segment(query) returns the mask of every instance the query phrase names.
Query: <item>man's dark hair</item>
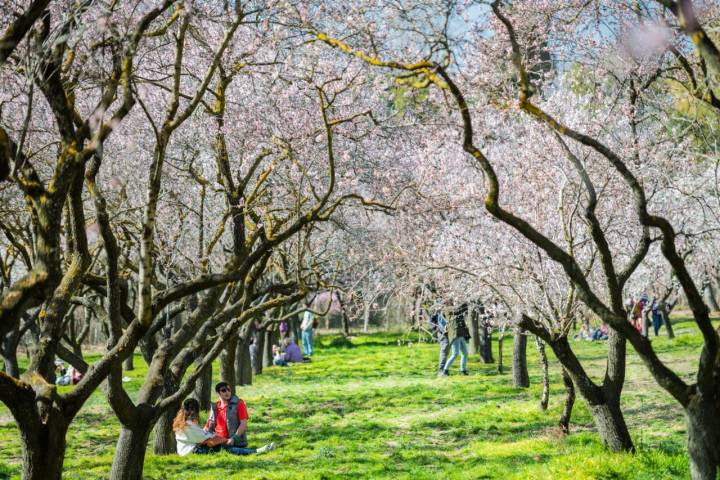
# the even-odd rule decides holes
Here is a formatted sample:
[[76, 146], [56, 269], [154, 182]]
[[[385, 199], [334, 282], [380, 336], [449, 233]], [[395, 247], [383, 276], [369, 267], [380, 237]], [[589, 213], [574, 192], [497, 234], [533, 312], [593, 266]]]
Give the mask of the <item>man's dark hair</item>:
[[219, 393], [220, 389], [224, 387], [230, 388], [230, 387], [229, 383], [223, 381], [216, 384], [215, 389], [216, 393]]

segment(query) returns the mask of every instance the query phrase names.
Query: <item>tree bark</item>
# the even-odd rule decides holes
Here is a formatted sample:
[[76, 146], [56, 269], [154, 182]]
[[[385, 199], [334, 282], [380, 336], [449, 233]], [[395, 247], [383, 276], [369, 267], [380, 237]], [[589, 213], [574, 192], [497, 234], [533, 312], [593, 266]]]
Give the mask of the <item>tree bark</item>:
[[702, 281], [702, 288], [703, 294], [705, 301], [708, 306], [712, 311], [716, 311], [720, 310], [720, 308], [718, 305], [717, 298], [714, 287], [710, 278], [708, 274], [706, 273]]
[[547, 410], [549, 401], [550, 386], [549, 377], [548, 359], [545, 350], [545, 345], [539, 337], [535, 336], [536, 345], [540, 358], [542, 374], [543, 389], [540, 402], [540, 407], [542, 411]]
[[150, 432], [153, 426], [150, 416], [144, 415], [138, 415], [138, 417], [147, 417], [144, 419], [136, 422], [131, 426], [122, 426], [120, 434], [117, 443], [110, 476], [110, 480], [142, 480], [142, 476], [146, 451]]
[[589, 404], [596, 427], [603, 443], [605, 447], [613, 451], [633, 451], [634, 449], [622, 412], [619, 405], [619, 397], [617, 400], [607, 401], [603, 403], [593, 404]]
[[693, 480], [716, 480], [720, 468], [720, 422], [720, 409], [717, 400], [714, 406], [712, 400], [705, 400], [700, 393], [696, 393], [690, 404], [685, 408], [686, 423], [688, 431], [688, 451], [690, 459], [690, 472]]
[[236, 354], [236, 376], [237, 374], [236, 382], [238, 386], [251, 385], [252, 383], [252, 368], [249, 349], [249, 339], [242, 339], [238, 343]]
[[673, 328], [672, 323], [670, 319], [670, 312], [666, 305], [664, 308], [661, 308], [661, 313], [663, 320], [664, 325], [669, 339], [674, 339], [675, 337]]
[[471, 305], [469, 308], [469, 320], [468, 325], [471, 337], [469, 347], [469, 354], [471, 355], [480, 354], [482, 361], [481, 347], [481, 343], [479, 327], [479, 314], [477, 305]]
[[566, 393], [564, 405], [559, 421], [559, 426], [563, 435], [569, 435], [570, 431], [569, 427], [572, 411], [576, 397], [573, 383], [571, 378], [566, 369], [562, 366], [562, 377]]
[[4, 370], [10, 377], [18, 378], [20, 374], [19, 370], [19, 366], [17, 358], [17, 348], [19, 339], [16, 330], [8, 333], [4, 338], [2, 344], [2, 350], [1, 354], [4, 365]]
[[256, 337], [255, 346], [254, 350], [255, 352], [251, 359], [252, 363], [252, 370], [253, 375], [258, 375], [262, 374], [263, 368], [263, 362], [265, 339], [265, 329], [261, 329], [255, 332]]
[[297, 315], [292, 315], [288, 320], [289, 326], [289, 330], [292, 334], [294, 338], [292, 339], [299, 344], [301, 339], [300, 322]]
[[131, 354], [124, 360], [123, 365], [123, 370], [126, 371], [133, 371], [134, 369], [134, 354]]
[[480, 344], [480, 358], [483, 363], [488, 364], [494, 363], [493, 355], [492, 350], [492, 334], [490, 329], [486, 322], [482, 321], [480, 324], [479, 338]]
[[[53, 421], [44, 424], [38, 420], [28, 423], [18, 424], [21, 436], [23, 456], [22, 480], [59, 480], [62, 475], [64, 458], [66, 447], [66, 436], [68, 423], [57, 418]], [[54, 412], [50, 415], [60, 415], [59, 412]], [[35, 407], [31, 404], [30, 408]]]
[[498, 338], [498, 364], [497, 368], [499, 373], [502, 374], [504, 369], [503, 362], [503, 347], [504, 335], [505, 334], [501, 333]]
[[263, 368], [272, 366], [273, 357], [272, 352], [272, 347], [273, 343], [272, 334], [270, 328], [266, 328], [263, 335], [264, 339], [262, 353], [262, 359], [261, 363]]
[[634, 451], [634, 446], [625, 422], [620, 406], [620, 400], [621, 386], [615, 385], [607, 379], [613, 376], [618, 382], [622, 376], [619, 369], [624, 370], [624, 361], [625, 349], [624, 339], [619, 338], [609, 339], [608, 368], [606, 373], [606, 383], [601, 387], [592, 382], [572, 350], [566, 337], [561, 337], [549, 343], [556, 356], [572, 379], [572, 383], [587, 402], [592, 414], [597, 429], [603, 443], [606, 447], [614, 451]]
[[514, 388], [529, 388], [529, 377], [527, 367], [527, 358], [526, 354], [527, 346], [527, 336], [520, 332], [516, 332], [514, 336], [513, 347], [512, 379]]
[[169, 408], [162, 414], [160, 416], [154, 428], [153, 445], [153, 450], [155, 454], [162, 455], [176, 454], [177, 446], [174, 433], [172, 429], [173, 420], [179, 407], [177, 408]]
[[235, 394], [236, 377], [235, 362], [236, 352], [238, 341], [237, 335], [234, 335], [227, 343], [220, 358], [220, 376], [221, 380], [227, 382], [231, 387], [233, 394]]
[[368, 331], [370, 321], [372, 302], [370, 301], [366, 301], [364, 306], [363, 313], [363, 332], [367, 333]]
[[[212, 362], [209, 362], [204, 369], [201, 376], [198, 379], [195, 385], [193, 395], [199, 402], [201, 411], [208, 411], [211, 405], [212, 385]], [[202, 358], [201, 355], [194, 361], [199, 364]]]

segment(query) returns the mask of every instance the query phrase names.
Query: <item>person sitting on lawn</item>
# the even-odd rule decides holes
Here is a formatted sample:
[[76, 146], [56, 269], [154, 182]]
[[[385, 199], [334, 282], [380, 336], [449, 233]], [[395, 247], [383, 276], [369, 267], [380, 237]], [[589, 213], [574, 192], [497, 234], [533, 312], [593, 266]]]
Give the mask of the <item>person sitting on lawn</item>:
[[193, 398], [189, 398], [184, 401], [173, 422], [173, 430], [175, 434], [177, 446], [177, 452], [181, 457], [193, 453], [198, 453], [205, 454], [219, 451], [223, 449], [231, 453], [240, 455], [256, 453], [262, 453], [275, 449], [274, 442], [258, 449], [236, 447], [227, 445], [227, 438], [207, 432], [200, 427], [199, 409], [199, 402]]
[[293, 341], [291, 337], [285, 337], [282, 341], [282, 348], [277, 346], [273, 346], [274, 359], [272, 364], [279, 366], [286, 366], [290, 363], [299, 363], [305, 361], [299, 346]]
[[598, 329], [593, 332], [593, 336], [592, 337], [593, 341], [598, 340], [607, 340], [609, 335], [608, 325], [603, 322], [602, 321]]

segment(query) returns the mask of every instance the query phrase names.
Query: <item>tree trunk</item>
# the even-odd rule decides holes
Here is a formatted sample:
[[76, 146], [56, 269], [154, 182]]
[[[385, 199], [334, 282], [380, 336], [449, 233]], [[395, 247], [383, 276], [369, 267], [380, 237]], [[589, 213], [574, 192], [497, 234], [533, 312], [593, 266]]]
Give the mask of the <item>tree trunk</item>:
[[252, 368], [249, 347], [250, 339], [243, 339], [238, 342], [238, 346], [236, 352], [236, 374], [237, 376], [236, 381], [237, 385], [243, 386], [252, 384]]
[[469, 354], [473, 355], [481, 353], [481, 343], [479, 327], [479, 316], [478, 307], [474, 305], [469, 307], [468, 315], [469, 319], [468, 325], [470, 332]]
[[130, 428], [123, 425], [118, 439], [110, 476], [110, 480], [142, 480], [145, 456], [150, 432], [153, 426], [150, 417], [143, 421], [138, 421]]
[[174, 433], [172, 429], [173, 420], [179, 407], [175, 408], [168, 408], [159, 418], [154, 428], [153, 445], [154, 454], [163, 455], [175, 454], [177, 450], [177, 446]]
[[483, 320], [480, 324], [479, 336], [480, 348], [479, 352], [481, 361], [486, 364], [494, 363], [493, 355], [492, 350], [492, 334], [490, 329], [486, 323]]
[[716, 311], [720, 310], [720, 308], [718, 305], [717, 298], [714, 287], [710, 279], [709, 275], [706, 274], [702, 282], [703, 295], [706, 303], [712, 311]]
[[498, 371], [501, 375], [502, 374], [504, 369], [503, 362], [503, 347], [504, 335], [505, 334], [501, 333], [498, 338]]
[[123, 370], [126, 371], [133, 371], [134, 369], [134, 354], [130, 354], [123, 362]]
[[[625, 367], [624, 363], [625, 347], [624, 340], [618, 337], [609, 339], [608, 366], [606, 372], [606, 383], [601, 387], [595, 384], [583, 369], [579, 361], [572, 350], [566, 337], [561, 337], [549, 343], [554, 353], [572, 379], [572, 383], [588, 404], [601, 440], [606, 447], [614, 451], [634, 451], [634, 446], [625, 422], [620, 406], [621, 381]], [[611, 376], [620, 386], [607, 381]]]
[[342, 331], [343, 336], [348, 337], [350, 336], [349, 319], [343, 307], [343, 309], [341, 313]]
[[526, 354], [527, 346], [527, 336], [520, 332], [516, 332], [514, 336], [513, 347], [512, 378], [513, 386], [517, 388], [529, 388], [529, 377], [527, 367], [527, 358]]
[[642, 330], [642, 334], [645, 338], [649, 338], [649, 330], [650, 328], [652, 311], [648, 302], [643, 309], [641, 313]]
[[[59, 480], [62, 475], [64, 458], [66, 447], [66, 437], [68, 425], [66, 421], [60, 421], [56, 418], [43, 425], [38, 419], [30, 423], [18, 425], [21, 437], [23, 458], [22, 480]], [[58, 415], [55, 411], [51, 415]]]
[[597, 429], [601, 439], [605, 447], [613, 451], [634, 451], [634, 447], [621, 410], [618, 402], [614, 400], [599, 404], [589, 404], [590, 409]]
[[672, 323], [670, 319], [670, 312], [669, 308], [665, 307], [666, 308], [661, 308], [661, 313], [663, 320], [664, 326], [666, 330], [669, 339], [674, 339], [675, 337], [673, 328]]
[[235, 360], [238, 338], [234, 333], [228, 341], [220, 357], [220, 375], [221, 381], [227, 382], [231, 387], [233, 394], [235, 394], [236, 377]]
[[545, 350], [545, 345], [539, 337], [535, 336], [536, 345], [540, 358], [542, 374], [543, 389], [540, 402], [540, 407], [542, 411], [547, 410], [549, 401], [550, 386], [549, 377], [549, 372], [547, 356]]
[[19, 366], [17, 358], [17, 347], [18, 345], [17, 332], [13, 331], [7, 334], [3, 340], [2, 345], [2, 350], [1, 354], [4, 365], [4, 370], [7, 375], [18, 379], [20, 374], [19, 370]]
[[294, 341], [299, 344], [301, 339], [300, 322], [297, 316], [293, 315], [288, 319], [289, 327], [289, 331], [292, 333]]
[[263, 368], [272, 366], [273, 357], [272, 352], [272, 347], [273, 343], [272, 338], [272, 333], [270, 329], [266, 328], [263, 335], [264, 339], [262, 353], [262, 359], [261, 363]]
[[364, 306], [363, 313], [363, 332], [367, 333], [368, 331], [370, 321], [372, 302], [370, 301], [366, 301]]
[[[212, 385], [212, 362], [207, 364], [202, 373], [196, 382], [193, 395], [199, 402], [201, 411], [208, 411], [211, 405]], [[200, 356], [195, 360], [196, 364], [201, 362], [202, 356]]]
[[566, 393], [563, 410], [559, 420], [559, 427], [564, 435], [569, 435], [570, 431], [569, 427], [572, 411], [576, 397], [573, 383], [571, 378], [566, 369], [562, 366], [562, 377]]
[[265, 338], [265, 329], [262, 329], [255, 332], [256, 338], [254, 351], [254, 355], [251, 355], [252, 370], [253, 375], [258, 375], [262, 374], [263, 368], [263, 362], [262, 360], [264, 352]]
[[713, 407], [712, 402], [708, 400], [704, 400], [701, 394], [697, 393], [685, 410], [686, 422], [688, 433], [688, 448], [691, 476], [693, 480], [716, 480], [720, 467], [720, 423], [720, 417], [717, 406]]

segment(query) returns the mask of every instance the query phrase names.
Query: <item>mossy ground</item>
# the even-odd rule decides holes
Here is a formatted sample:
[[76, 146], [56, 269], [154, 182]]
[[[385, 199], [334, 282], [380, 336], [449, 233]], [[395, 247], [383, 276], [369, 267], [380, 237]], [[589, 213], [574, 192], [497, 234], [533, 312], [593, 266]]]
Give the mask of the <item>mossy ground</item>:
[[[273, 441], [280, 448], [262, 456], [235, 457], [227, 454], [179, 456], [158, 456], [148, 453], [145, 463], [145, 477], [154, 479], [327, 478], [384, 478], [553, 479], [671, 479], [689, 478], [682, 410], [652, 379], [633, 351], [629, 349], [627, 380], [623, 396], [623, 409], [638, 451], [635, 455], [610, 453], [600, 444], [584, 401], [578, 397], [573, 415], [571, 436], [562, 438], [555, 429], [564, 398], [558, 363], [548, 349], [551, 365], [551, 407], [543, 413], [538, 407], [541, 386], [537, 355], [532, 342], [528, 345], [531, 387], [522, 391], [511, 386], [509, 369], [512, 338], [505, 340], [505, 373], [498, 374], [496, 365], [481, 365], [474, 356], [469, 363], [470, 377], [457, 376], [458, 362], [453, 367], [453, 376], [438, 379], [433, 375], [438, 346], [420, 342], [398, 345], [398, 340], [414, 339], [406, 335], [374, 334], [351, 337], [353, 347], [330, 347], [334, 336], [322, 336], [312, 363], [283, 368], [272, 367], [239, 392], [250, 408], [250, 444], [257, 446]], [[108, 478], [119, 427], [102, 394], [97, 391], [79, 414], [69, 433], [64, 479]], [[675, 341], [661, 337], [652, 339], [662, 358], [689, 379], [694, 373], [702, 340], [692, 322], [677, 320]], [[0, 478], [14, 478], [20, 474], [20, 447], [17, 429], [7, 409], [0, 405]], [[573, 345], [590, 371], [599, 376], [604, 370], [606, 344], [575, 341]], [[129, 372], [128, 388], [137, 390], [146, 369], [138, 356], [135, 371]]]

